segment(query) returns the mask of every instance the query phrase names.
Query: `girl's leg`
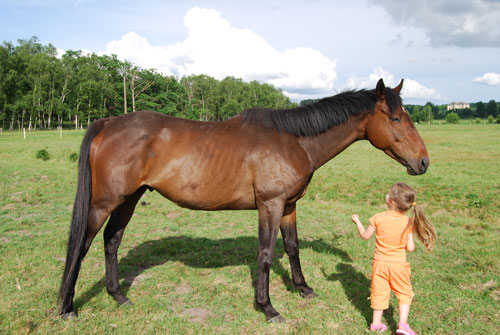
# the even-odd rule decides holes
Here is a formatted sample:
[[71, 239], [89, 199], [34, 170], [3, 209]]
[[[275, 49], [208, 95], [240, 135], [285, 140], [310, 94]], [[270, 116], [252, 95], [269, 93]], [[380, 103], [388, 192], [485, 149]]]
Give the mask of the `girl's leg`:
[[[400, 323], [407, 324], [408, 317], [410, 309], [410, 305], [401, 305], [399, 306], [400, 316]], [[375, 311], [374, 312], [375, 314]]]
[[374, 331], [378, 333], [382, 333], [386, 331], [387, 330], [387, 326], [382, 323], [381, 320], [383, 312], [383, 310], [379, 309], [373, 309], [373, 321], [371, 325], [370, 326], [370, 331]]
[[373, 319], [372, 323], [373, 325], [377, 325], [381, 324], [381, 320], [383, 312], [383, 310], [381, 310], [373, 309]]

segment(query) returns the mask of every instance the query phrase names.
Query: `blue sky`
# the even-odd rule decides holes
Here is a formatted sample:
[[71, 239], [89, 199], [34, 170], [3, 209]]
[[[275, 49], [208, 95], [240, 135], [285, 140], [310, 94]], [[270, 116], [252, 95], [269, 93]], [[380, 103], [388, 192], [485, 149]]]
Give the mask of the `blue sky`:
[[178, 76], [203, 73], [219, 78], [230, 76], [270, 83], [282, 89], [295, 101], [332, 95], [347, 88], [372, 88], [381, 76], [388, 86], [395, 86], [404, 77], [403, 97], [406, 103], [423, 103], [430, 101], [439, 104], [455, 101], [477, 102], [494, 99], [500, 102], [500, 0], [428, 0], [286, 1], [169, 1], [147, 0], [138, 1], [58, 0], [1, 0], [0, 5], [0, 40], [14, 42], [37, 35], [43, 44], [50, 43], [62, 51], [70, 49], [106, 54], [114, 53], [144, 68], [154, 68], [163, 73]]

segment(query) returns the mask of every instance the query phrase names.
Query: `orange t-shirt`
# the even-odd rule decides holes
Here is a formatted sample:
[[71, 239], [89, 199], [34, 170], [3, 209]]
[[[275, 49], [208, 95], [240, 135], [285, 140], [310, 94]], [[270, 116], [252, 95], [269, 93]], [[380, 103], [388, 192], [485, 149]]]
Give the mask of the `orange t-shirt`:
[[376, 229], [376, 245], [374, 259], [384, 261], [399, 261], [406, 262], [406, 247], [408, 240], [408, 234], [412, 231], [409, 217], [396, 211], [389, 210], [376, 214], [369, 219], [370, 224]]

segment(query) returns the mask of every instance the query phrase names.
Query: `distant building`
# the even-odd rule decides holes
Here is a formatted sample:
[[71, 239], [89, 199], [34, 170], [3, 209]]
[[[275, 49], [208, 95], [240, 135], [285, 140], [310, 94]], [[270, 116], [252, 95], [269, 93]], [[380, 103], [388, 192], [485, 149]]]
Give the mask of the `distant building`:
[[469, 103], [461, 102], [453, 102], [447, 105], [447, 111], [461, 109], [470, 108], [470, 104]]

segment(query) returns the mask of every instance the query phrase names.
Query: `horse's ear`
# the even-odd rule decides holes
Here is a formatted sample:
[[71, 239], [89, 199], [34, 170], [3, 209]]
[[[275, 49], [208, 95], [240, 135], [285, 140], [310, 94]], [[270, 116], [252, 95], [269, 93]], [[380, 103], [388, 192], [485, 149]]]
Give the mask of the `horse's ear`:
[[404, 79], [401, 79], [401, 80], [400, 84], [396, 87], [394, 89], [395, 92], [399, 94], [400, 94], [401, 90], [403, 86]]
[[385, 98], [385, 85], [383, 81], [383, 79], [380, 79], [377, 84], [376, 89], [376, 93], [379, 100], [384, 100]]

